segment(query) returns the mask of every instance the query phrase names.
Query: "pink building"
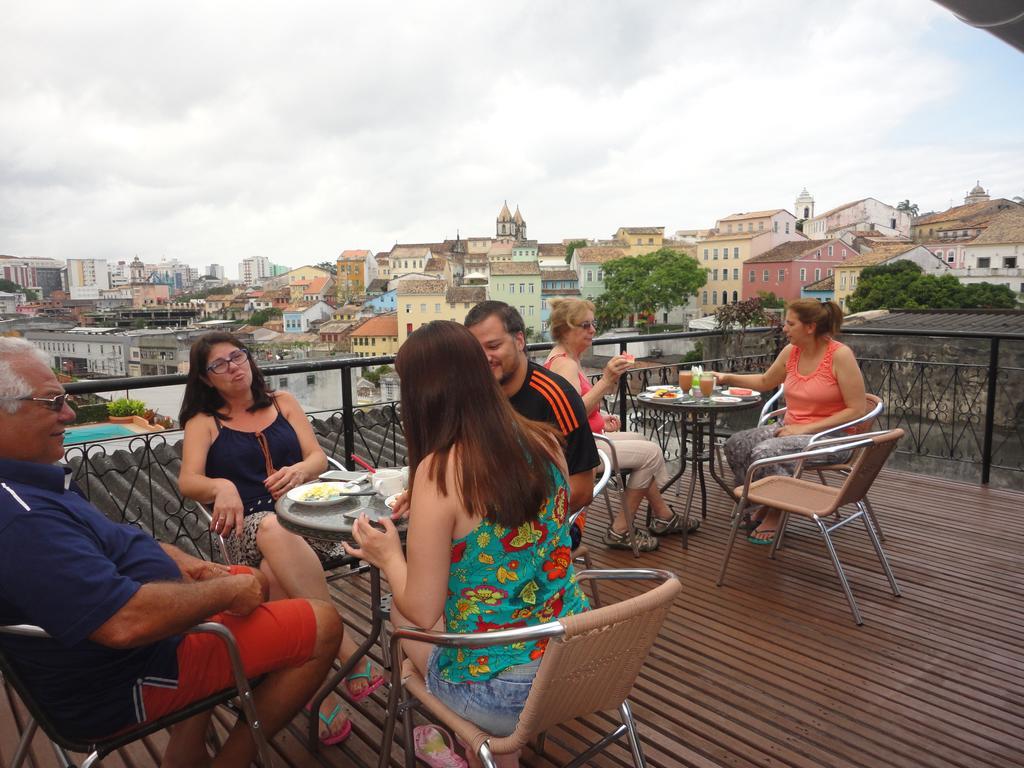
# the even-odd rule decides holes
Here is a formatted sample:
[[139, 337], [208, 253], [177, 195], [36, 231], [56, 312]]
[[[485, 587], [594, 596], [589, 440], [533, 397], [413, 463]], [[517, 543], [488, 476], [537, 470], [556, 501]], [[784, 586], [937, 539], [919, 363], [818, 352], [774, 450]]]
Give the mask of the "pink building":
[[854, 248], [840, 241], [799, 241], [783, 243], [759, 255], [746, 260], [742, 269], [742, 296], [744, 300], [757, 297], [760, 292], [770, 292], [787, 301], [800, 299], [802, 288], [832, 275], [836, 266], [859, 254]]

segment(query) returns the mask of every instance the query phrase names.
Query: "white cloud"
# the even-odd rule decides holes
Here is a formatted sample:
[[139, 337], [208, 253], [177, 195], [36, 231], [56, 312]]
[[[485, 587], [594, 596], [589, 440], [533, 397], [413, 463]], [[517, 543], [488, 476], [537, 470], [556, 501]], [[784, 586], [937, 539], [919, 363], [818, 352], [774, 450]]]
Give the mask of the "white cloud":
[[[621, 224], [707, 227], [727, 212], [789, 206], [802, 185], [812, 190], [822, 209], [868, 195], [892, 202], [909, 197], [926, 208], [943, 206], [980, 177], [998, 195], [1024, 194], [1024, 142], [992, 139], [985, 114], [972, 121], [974, 136], [932, 130], [921, 144], [905, 141], [923, 117], [951, 107], [970, 84], [956, 46], [934, 45], [935, 36], [960, 24], [929, 0], [669, 2], [433, 3], [127, 3], [7, 3], [0, 107], [0, 252], [24, 255], [177, 258], [199, 265], [222, 262], [230, 273], [245, 256], [260, 254], [284, 264], [320, 261], [351, 247], [387, 248], [394, 242], [490, 233], [503, 198], [522, 207], [533, 237], [608, 236]], [[1001, 102], [1021, 102], [1024, 88], [1019, 77]], [[975, 47], [1004, 45], [968, 29]]]

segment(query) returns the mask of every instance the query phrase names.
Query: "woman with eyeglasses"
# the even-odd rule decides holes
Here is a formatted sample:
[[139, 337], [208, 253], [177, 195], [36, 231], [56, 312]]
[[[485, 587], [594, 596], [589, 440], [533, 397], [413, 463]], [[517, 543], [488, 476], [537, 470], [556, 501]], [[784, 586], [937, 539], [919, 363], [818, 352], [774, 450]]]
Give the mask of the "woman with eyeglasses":
[[[646, 498], [654, 515], [649, 529], [635, 527], [635, 533], [640, 551], [652, 551], [658, 548], [657, 536], [682, 532], [683, 518], [666, 503], [659, 490], [669, 477], [660, 447], [652, 441], [632, 432], [623, 432], [618, 418], [601, 411], [603, 399], [617, 390], [619, 378], [632, 364], [630, 358], [615, 354], [606, 364], [601, 378], [592, 385], [583, 373], [580, 361], [582, 354], [590, 347], [597, 332], [594, 317], [594, 305], [588, 300], [568, 298], [552, 301], [549, 322], [550, 331], [555, 344], [544, 366], [561, 375], [578, 390], [584, 401], [592, 431], [613, 440], [619, 468], [631, 470], [625, 493], [625, 506], [614, 519], [602, 541], [611, 548], [631, 549], [628, 537], [627, 516], [634, 515], [642, 500]], [[691, 521], [691, 533], [699, 526], [699, 521]]]
[[[191, 347], [189, 372], [179, 420], [185, 432], [178, 487], [185, 496], [211, 506], [211, 530], [223, 536], [234, 563], [261, 569], [271, 584], [271, 598], [314, 598], [331, 602], [320, 558], [342, 554], [338, 545], [305, 539], [282, 528], [274, 513], [275, 501], [292, 488], [317, 478], [327, 467], [326, 457], [299, 402], [288, 392], [269, 390], [248, 349], [232, 333], [212, 332], [199, 337]], [[330, 696], [321, 711], [321, 741], [327, 745], [340, 743], [352, 729], [338, 697]], [[348, 697], [358, 702], [383, 683], [383, 676], [367, 659], [365, 667], [346, 680]], [[344, 662], [357, 648], [348, 633], [344, 635], [338, 657]]]

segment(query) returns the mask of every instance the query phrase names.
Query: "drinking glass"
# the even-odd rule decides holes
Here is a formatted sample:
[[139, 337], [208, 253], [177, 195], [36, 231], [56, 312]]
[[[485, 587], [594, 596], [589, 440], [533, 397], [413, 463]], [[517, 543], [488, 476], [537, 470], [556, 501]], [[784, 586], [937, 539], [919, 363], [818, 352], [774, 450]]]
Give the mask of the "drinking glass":
[[709, 374], [701, 374], [699, 381], [699, 385], [702, 396], [706, 398], [711, 396], [714, 386], [714, 375], [707, 373]]
[[692, 377], [692, 371], [688, 370], [679, 370], [679, 386], [683, 394], [688, 394], [692, 388], [693, 384]]

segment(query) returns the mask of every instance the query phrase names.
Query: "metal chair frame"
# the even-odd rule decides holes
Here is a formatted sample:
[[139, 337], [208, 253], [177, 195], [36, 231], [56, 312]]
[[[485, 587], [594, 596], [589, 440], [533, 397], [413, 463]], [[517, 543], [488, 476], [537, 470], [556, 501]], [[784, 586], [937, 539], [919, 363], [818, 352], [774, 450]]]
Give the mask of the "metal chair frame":
[[[837, 450], [861, 450], [842, 486], [834, 490], [832, 506], [810, 516], [823, 538], [832, 563], [857, 626], [864, 623], [831, 537], [832, 533], [861, 518], [894, 596], [900, 596], [900, 590], [875, 530], [871, 523], [863, 501], [867, 488], [860, 494], [844, 500], [844, 492], [851, 483], [858, 480], [858, 473], [870, 450], [884, 448], [891, 452], [895, 443], [903, 434], [901, 430], [887, 430], [859, 435], [819, 440], [816, 448], [781, 456], [766, 458], [753, 462], [748, 469], [743, 486], [735, 489], [734, 493], [738, 498], [733, 511], [731, 531], [721, 565], [717, 586], [723, 585], [736, 537], [752, 488], [756, 491], [758, 484], [770, 479], [793, 484], [810, 484], [799, 476], [807, 459], [829, 455]], [[795, 477], [753, 479], [757, 469], [784, 462], [796, 462]], [[773, 560], [783, 539], [790, 512], [779, 506], [781, 514], [769, 555]], [[856, 510], [846, 518], [841, 515], [840, 510], [844, 504], [853, 504]]]
[[[614, 442], [605, 435], [594, 433], [595, 442], [601, 443], [609, 456], [612, 464], [612, 477], [616, 482], [607, 481], [601, 491], [607, 507], [609, 516], [609, 527], [614, 517], [614, 512], [609, 493], [609, 487], [618, 494], [620, 506], [625, 511], [625, 477], [628, 471], [621, 469], [617, 459], [617, 454]], [[639, 546], [635, 534], [635, 525], [634, 516], [626, 514], [626, 518], [628, 539], [635, 558], [640, 558]], [[595, 499], [597, 493], [595, 488]]]
[[[599, 494], [605, 493], [605, 489], [613, 473], [613, 460], [605, 450], [599, 448], [598, 452], [601, 463], [601, 474], [594, 486], [592, 499], [596, 499]], [[573, 560], [582, 562], [586, 570], [592, 569], [592, 564], [588, 546], [581, 542], [572, 552]], [[585, 505], [570, 514], [566, 522], [567, 526], [571, 527], [583, 513], [589, 509], [593, 502], [591, 504]], [[591, 601], [595, 607], [601, 607], [600, 593], [595, 581], [591, 585]]]
[[[127, 731], [101, 739], [86, 740], [64, 736], [38, 704], [6, 654], [0, 652], [0, 671], [13, 687], [28, 709], [29, 717], [9, 767], [20, 768], [27, 756], [37, 728], [41, 727], [52, 745], [59, 762], [63, 768], [75, 768], [68, 751], [88, 754], [80, 768], [89, 768], [116, 749], [219, 705], [237, 698], [256, 745], [258, 762], [268, 768], [273, 765], [272, 754], [256, 710], [250, 683], [246, 676], [236, 641], [231, 631], [223, 625], [215, 622], [204, 622], [191, 628], [188, 633], [213, 633], [225, 643], [235, 681], [235, 686], [195, 702], [171, 714]], [[42, 639], [51, 637], [41, 628], [31, 625], [0, 625], [0, 634], [15, 635]]]

